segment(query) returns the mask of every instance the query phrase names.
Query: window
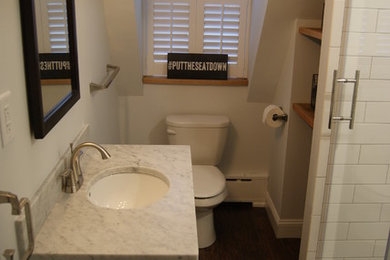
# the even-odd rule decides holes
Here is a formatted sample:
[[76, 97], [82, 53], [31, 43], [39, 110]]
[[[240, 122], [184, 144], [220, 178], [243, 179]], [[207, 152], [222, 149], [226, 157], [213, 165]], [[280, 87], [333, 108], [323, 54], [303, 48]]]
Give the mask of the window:
[[38, 39], [39, 53], [69, 53], [67, 19], [66, 4], [66, 0], [43, 0], [35, 2], [37, 3], [35, 7], [36, 11], [37, 22], [37, 33]]
[[249, 0], [149, 0], [147, 3], [147, 33], [146, 66], [145, 70], [147, 75], [166, 75], [166, 61], [168, 52], [187, 53], [207, 53], [228, 54], [229, 58], [229, 77], [247, 77], [247, 44], [249, 21]]

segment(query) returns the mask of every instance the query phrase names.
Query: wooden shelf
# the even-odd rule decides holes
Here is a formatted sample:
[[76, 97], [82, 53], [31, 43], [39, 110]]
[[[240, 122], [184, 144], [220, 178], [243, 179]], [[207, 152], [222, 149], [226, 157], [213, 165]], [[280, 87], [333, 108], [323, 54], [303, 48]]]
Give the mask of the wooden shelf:
[[314, 110], [312, 109], [310, 104], [302, 103], [294, 103], [293, 105], [293, 109], [308, 125], [312, 128], [313, 128], [314, 118]]
[[148, 84], [159, 84], [180, 85], [201, 85], [222, 86], [247, 86], [248, 84], [248, 79], [246, 78], [234, 78], [226, 80], [214, 80], [192, 79], [169, 79], [165, 77], [148, 76], [144, 76], [143, 79], [143, 83]]
[[322, 40], [322, 29], [320, 28], [314, 28], [304, 27], [300, 27], [299, 30], [300, 33], [306, 36], [320, 40]]

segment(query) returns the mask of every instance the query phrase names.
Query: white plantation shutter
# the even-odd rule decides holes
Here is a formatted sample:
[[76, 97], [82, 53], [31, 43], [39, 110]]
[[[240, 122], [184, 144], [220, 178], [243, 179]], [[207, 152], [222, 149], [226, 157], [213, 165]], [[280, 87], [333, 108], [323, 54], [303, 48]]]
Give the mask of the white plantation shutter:
[[189, 28], [190, 4], [181, 2], [174, 3], [173, 0], [169, 2], [155, 2], [153, 8], [153, 60], [156, 62], [166, 62], [168, 52], [177, 52], [185, 53], [189, 52]]
[[202, 35], [200, 35], [202, 50], [203, 53], [207, 53], [228, 54], [229, 71], [228, 72], [229, 77], [247, 77], [247, 70], [247, 32], [248, 28], [247, 23], [249, 15], [248, 10], [248, 0], [198, 0], [198, 8], [199, 12], [198, 16], [199, 24], [202, 24]]
[[69, 52], [68, 33], [67, 21], [66, 0], [41, 0], [37, 2], [36, 9], [37, 16], [36, 14], [37, 29], [39, 52], [42, 53], [65, 53]]
[[204, 6], [204, 19], [203, 42], [203, 53], [210, 53], [229, 54], [229, 65], [233, 64], [237, 64], [238, 56], [239, 39], [240, 21], [240, 4], [206, 4]]
[[60, 52], [64, 53], [69, 52], [68, 35], [67, 19], [66, 2], [65, 0], [47, 0], [48, 23], [49, 39], [50, 42], [51, 52], [56, 53], [60, 53]]
[[247, 38], [248, 0], [151, 0], [147, 2], [148, 4], [148, 11], [147, 16], [148, 28], [146, 62], [146, 75], [166, 75], [167, 52], [193, 53], [228, 54], [229, 58], [229, 77], [246, 77], [247, 43]]
[[181, 0], [177, 1], [169, 0], [154, 0], [148, 2], [148, 35], [147, 62], [146, 69], [150, 75], [166, 75], [166, 66], [167, 52], [186, 53], [191, 52], [192, 44], [190, 41], [190, 35], [192, 35], [194, 20], [193, 10], [195, 5], [193, 0]]

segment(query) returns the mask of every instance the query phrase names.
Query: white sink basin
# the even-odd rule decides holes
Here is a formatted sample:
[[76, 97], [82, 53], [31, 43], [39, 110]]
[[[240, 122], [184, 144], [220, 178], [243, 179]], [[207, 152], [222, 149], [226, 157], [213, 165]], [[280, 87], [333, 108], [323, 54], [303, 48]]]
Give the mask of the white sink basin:
[[169, 191], [169, 181], [163, 174], [157, 171], [150, 169], [134, 167], [112, 170], [96, 177], [88, 191], [88, 199], [95, 205], [102, 207], [114, 209], [126, 209], [143, 208], [161, 199]]

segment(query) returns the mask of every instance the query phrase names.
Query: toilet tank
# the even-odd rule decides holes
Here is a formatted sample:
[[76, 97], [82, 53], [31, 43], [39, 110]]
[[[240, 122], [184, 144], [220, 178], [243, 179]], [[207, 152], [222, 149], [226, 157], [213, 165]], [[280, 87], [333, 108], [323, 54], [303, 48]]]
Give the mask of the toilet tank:
[[223, 152], [228, 132], [229, 120], [228, 116], [218, 115], [169, 115], [166, 119], [167, 131], [169, 143], [175, 145], [190, 145], [191, 151], [192, 164], [197, 165], [216, 165], [220, 162]]

